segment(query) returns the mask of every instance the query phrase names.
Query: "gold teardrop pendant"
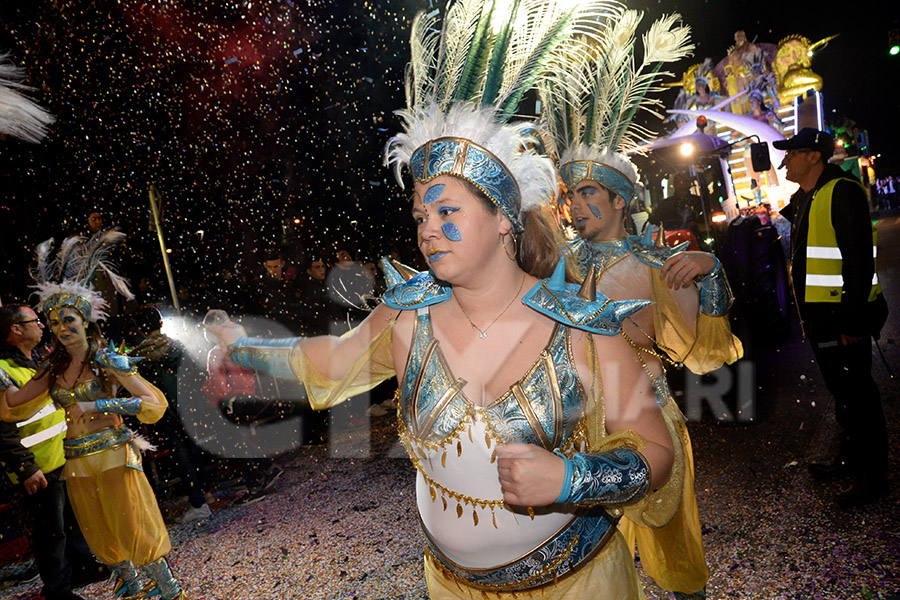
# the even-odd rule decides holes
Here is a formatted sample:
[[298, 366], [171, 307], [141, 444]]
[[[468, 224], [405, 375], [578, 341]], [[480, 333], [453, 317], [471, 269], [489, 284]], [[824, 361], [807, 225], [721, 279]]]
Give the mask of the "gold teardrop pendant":
[[462, 452], [461, 440], [460, 442], [458, 439], [457, 444], [458, 457], [461, 456]]
[[442, 467], [446, 467], [446, 460], [447, 454], [445, 450], [442, 455], [441, 460]]
[[459, 502], [457, 505], [457, 514], [458, 518], [461, 518], [463, 511], [462, 505]]
[[435, 491], [434, 487], [430, 487], [430, 493], [432, 501], [433, 503], [436, 499], [436, 489]]
[[473, 508], [473, 517], [474, 525], [477, 526], [479, 521], [477, 513], [477, 510]]

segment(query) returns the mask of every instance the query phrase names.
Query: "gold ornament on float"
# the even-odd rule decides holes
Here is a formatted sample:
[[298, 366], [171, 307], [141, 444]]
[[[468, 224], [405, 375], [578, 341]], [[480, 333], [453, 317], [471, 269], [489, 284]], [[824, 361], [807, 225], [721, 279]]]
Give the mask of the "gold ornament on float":
[[809, 90], [820, 90], [822, 86], [822, 77], [811, 70], [811, 58], [816, 49], [822, 47], [838, 35], [834, 35], [813, 43], [803, 35], [795, 34], [785, 38], [779, 42], [773, 66], [777, 80], [779, 101], [783, 104], [791, 104], [795, 98], [804, 94]]

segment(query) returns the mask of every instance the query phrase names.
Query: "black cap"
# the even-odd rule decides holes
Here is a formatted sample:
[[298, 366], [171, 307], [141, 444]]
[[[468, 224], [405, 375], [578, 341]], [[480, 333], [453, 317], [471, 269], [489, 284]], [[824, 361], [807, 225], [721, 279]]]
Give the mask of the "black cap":
[[773, 146], [777, 149], [782, 150], [787, 150], [806, 149], [820, 152], [822, 156], [823, 160], [827, 161], [834, 154], [834, 138], [830, 133], [817, 130], [813, 128], [804, 128], [792, 138], [773, 142]]

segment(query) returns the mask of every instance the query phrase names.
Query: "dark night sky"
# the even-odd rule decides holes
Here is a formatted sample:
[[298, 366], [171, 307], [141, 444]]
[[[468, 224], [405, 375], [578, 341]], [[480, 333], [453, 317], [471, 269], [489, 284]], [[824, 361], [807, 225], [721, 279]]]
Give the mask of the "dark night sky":
[[[390, 250], [397, 239], [406, 244], [413, 235], [406, 200], [379, 161], [382, 147], [397, 125], [390, 113], [404, 103], [400, 83], [408, 54], [409, 21], [416, 10], [429, 7], [429, 0], [266, 0], [260, 1], [16, 0], [0, 6], [0, 47], [28, 71], [29, 83], [39, 88], [34, 96], [59, 117], [46, 141], [38, 147], [7, 139], [0, 144], [0, 270], [0, 294], [21, 296], [24, 269], [37, 242], [79, 230], [89, 207], [97, 207], [131, 234], [130, 276], [159, 270], [158, 247], [147, 225], [147, 187], [155, 182], [166, 200], [166, 226], [176, 272], [181, 279], [215, 286], [222, 273], [240, 262], [253, 263], [252, 249], [286, 243], [293, 253], [330, 256], [343, 245], [367, 259]], [[899, 26], [887, 3], [870, 3], [867, 13], [841, 14], [823, 9], [824, 2], [765, 3], [736, 0], [655, 2], [642, 0], [628, 5], [648, 12], [643, 27], [664, 13], [681, 12], [698, 46], [694, 58], [672, 68], [675, 72], [709, 55], [717, 62], [733, 43], [733, 31], [744, 28], [750, 40], [773, 43], [796, 32], [815, 41], [838, 32], [840, 36], [813, 57], [813, 70], [823, 76], [826, 109], [852, 118], [870, 133], [872, 150], [900, 173], [900, 154], [889, 144], [900, 136], [900, 100], [894, 90], [900, 58], [887, 56], [887, 30]]]

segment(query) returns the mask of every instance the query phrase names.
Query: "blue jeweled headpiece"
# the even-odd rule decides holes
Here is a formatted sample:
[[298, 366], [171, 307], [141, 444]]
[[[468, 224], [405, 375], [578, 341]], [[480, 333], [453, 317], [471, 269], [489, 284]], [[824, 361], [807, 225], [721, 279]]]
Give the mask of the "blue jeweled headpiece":
[[635, 185], [625, 174], [605, 164], [587, 160], [568, 162], [560, 166], [560, 174], [563, 181], [571, 191], [583, 180], [593, 181], [610, 190], [615, 194], [622, 196], [628, 202], [634, 197]]
[[513, 225], [517, 233], [523, 231], [519, 214], [521, 199], [519, 188], [513, 176], [503, 163], [489, 151], [469, 140], [458, 138], [446, 137], [429, 141], [414, 152], [410, 164], [412, 175], [419, 183], [424, 183], [440, 175], [454, 175], [471, 183], [490, 199], [507, 217]]

